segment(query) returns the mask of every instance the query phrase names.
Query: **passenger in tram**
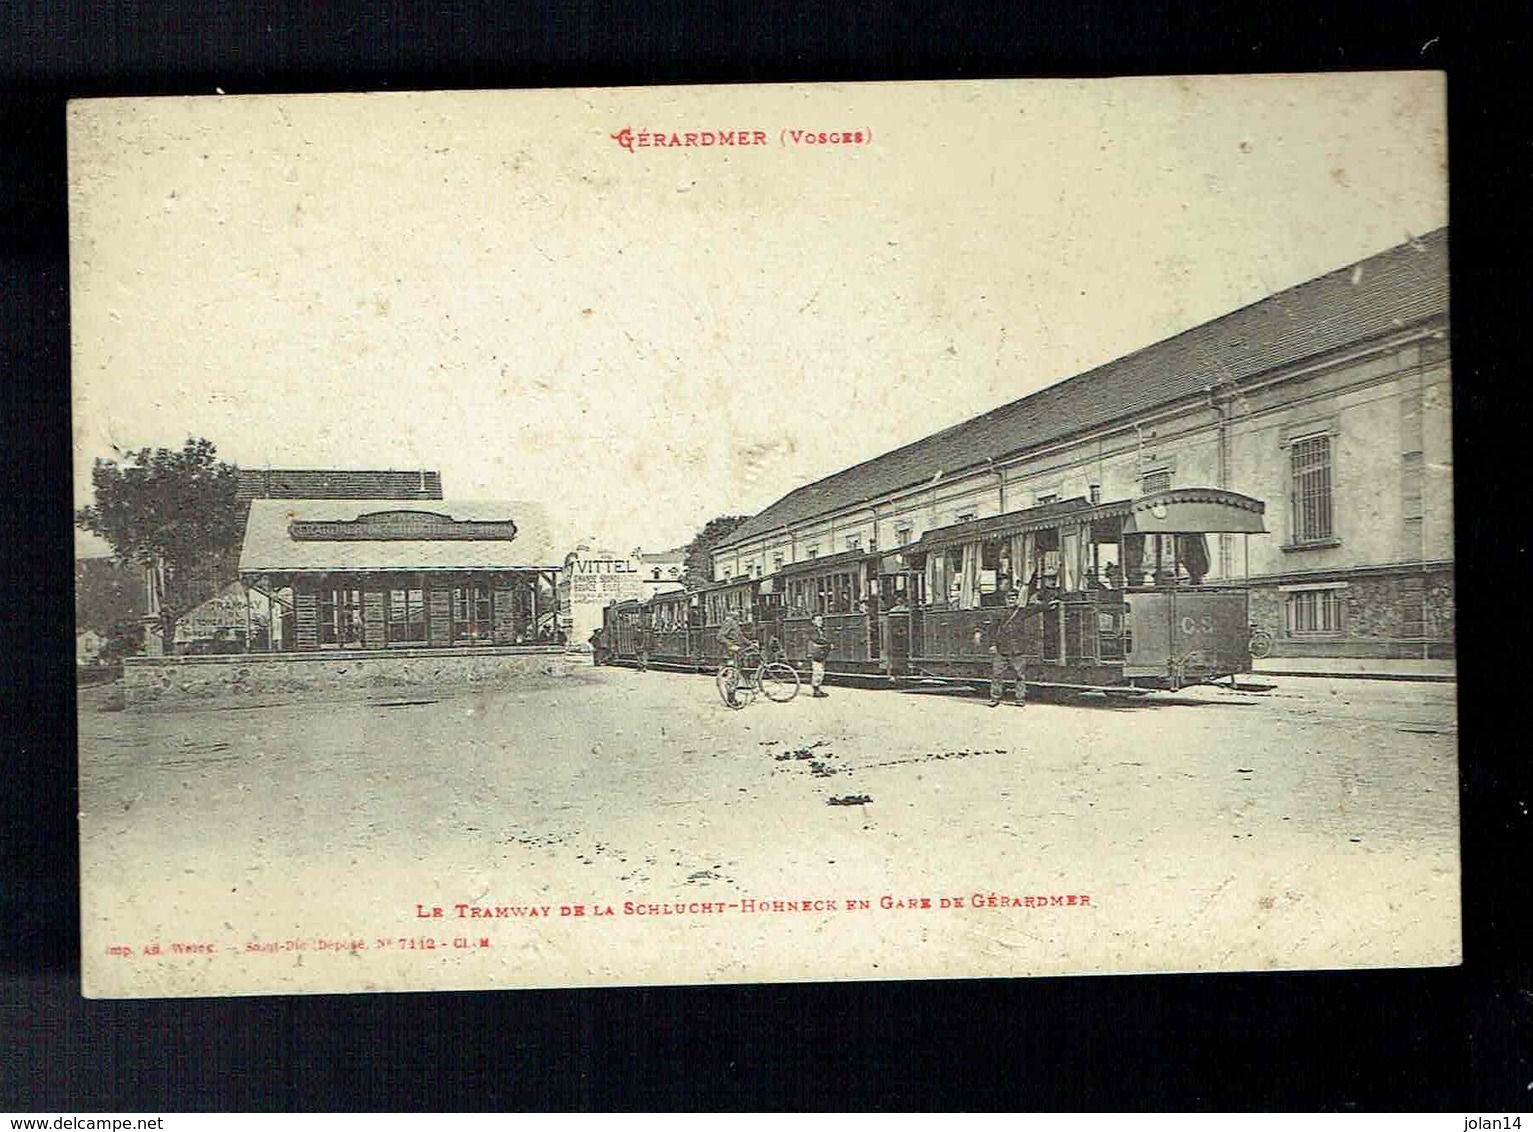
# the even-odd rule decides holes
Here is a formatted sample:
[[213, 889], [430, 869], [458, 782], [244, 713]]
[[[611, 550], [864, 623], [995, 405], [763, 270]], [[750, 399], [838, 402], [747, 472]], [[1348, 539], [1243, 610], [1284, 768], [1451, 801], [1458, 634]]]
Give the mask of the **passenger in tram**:
[[1146, 576], [1145, 565], [1145, 541], [1143, 536], [1135, 535], [1126, 535], [1122, 543], [1124, 584], [1130, 586], [1137, 584], [1150, 585], [1153, 581], [1153, 576]]
[[1122, 583], [1121, 572], [1116, 562], [1109, 562], [1106, 566], [1103, 573], [1103, 584], [1106, 589], [1122, 589]]
[[1199, 534], [1177, 536], [1177, 545], [1176, 549], [1179, 573], [1185, 572], [1187, 583], [1194, 586], [1201, 585], [1209, 569], [1209, 559], [1205, 537]]

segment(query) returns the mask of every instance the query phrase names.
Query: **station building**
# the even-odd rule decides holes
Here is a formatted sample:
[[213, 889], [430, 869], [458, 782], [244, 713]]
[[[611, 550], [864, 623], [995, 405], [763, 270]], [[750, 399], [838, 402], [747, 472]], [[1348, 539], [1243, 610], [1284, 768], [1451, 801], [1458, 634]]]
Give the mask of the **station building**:
[[[282, 647], [283, 608], [263, 593], [252, 594], [240, 585], [240, 546], [224, 554], [209, 556], [176, 582], [182, 605], [191, 607], [177, 624], [174, 640], [168, 644], [163, 640], [160, 612], [167, 595], [167, 577], [162, 564], [143, 568], [144, 601], [143, 606], [144, 652], [150, 656], [184, 652], [268, 650]], [[257, 500], [442, 500], [441, 474], [435, 470], [281, 469], [269, 468], [237, 468], [235, 496], [243, 525], [248, 525], [251, 504]]]
[[277, 649], [299, 652], [552, 645], [556, 643], [556, 587], [561, 565], [551, 548], [543, 509], [527, 503], [436, 501], [408, 506], [371, 500], [259, 500], [251, 502], [239, 568], [242, 583], [269, 602], [279, 627], [271, 635]]
[[1278, 656], [1441, 657], [1454, 655], [1453, 507], [1447, 230], [1441, 229], [1260, 301], [871, 460], [798, 488], [738, 527], [713, 550], [715, 580], [773, 576], [798, 563], [839, 554], [896, 553], [931, 530], [1073, 499], [1106, 502], [1184, 486], [1222, 488], [1265, 501], [1266, 535], [1218, 535], [1207, 569], [1208, 582], [1246, 582], [1254, 621], [1273, 633]]

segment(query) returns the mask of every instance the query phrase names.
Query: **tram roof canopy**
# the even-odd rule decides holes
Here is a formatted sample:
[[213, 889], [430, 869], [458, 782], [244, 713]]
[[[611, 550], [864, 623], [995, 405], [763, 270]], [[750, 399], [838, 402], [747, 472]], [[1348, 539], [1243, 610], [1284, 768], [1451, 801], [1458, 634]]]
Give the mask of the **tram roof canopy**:
[[1005, 537], [1025, 531], [1058, 528], [1068, 519], [1073, 523], [1090, 517], [1096, 510], [1083, 496], [985, 518], [966, 521], [927, 531], [909, 551], [922, 552], [992, 538]]
[[1172, 533], [1265, 533], [1263, 518], [1265, 506], [1261, 501], [1238, 493], [1212, 488], [1175, 488], [1130, 499], [1093, 505], [1083, 498], [1060, 501], [1042, 506], [930, 530], [909, 550], [918, 553], [1039, 530], [1054, 529], [1101, 520], [1121, 519], [1123, 534]]
[[869, 557], [869, 552], [860, 549], [844, 551], [820, 557], [805, 559], [783, 565], [774, 572], [774, 576], [791, 576], [801, 574], [841, 570], [858, 563]]
[[367, 573], [388, 572], [517, 570], [558, 571], [563, 557], [553, 551], [546, 513], [540, 504], [527, 502], [339, 500], [259, 499], [252, 501], [240, 561], [241, 574], [344, 572]]
[[1254, 498], [1221, 489], [1183, 488], [1151, 493], [1128, 502], [1123, 528], [1124, 534], [1175, 533], [1266, 533], [1263, 521], [1265, 505]]

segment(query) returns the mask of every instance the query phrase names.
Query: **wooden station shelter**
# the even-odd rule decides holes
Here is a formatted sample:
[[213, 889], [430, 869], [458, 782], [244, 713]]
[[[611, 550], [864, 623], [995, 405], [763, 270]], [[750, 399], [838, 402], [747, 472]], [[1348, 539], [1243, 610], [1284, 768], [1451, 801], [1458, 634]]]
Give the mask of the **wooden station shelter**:
[[248, 592], [269, 603], [273, 625], [270, 641], [273, 651], [363, 650], [538, 646], [558, 643], [556, 590], [561, 557], [553, 552], [545, 515], [538, 504], [430, 500], [403, 502], [368, 500], [255, 499], [252, 503], [240, 560], [240, 577]]

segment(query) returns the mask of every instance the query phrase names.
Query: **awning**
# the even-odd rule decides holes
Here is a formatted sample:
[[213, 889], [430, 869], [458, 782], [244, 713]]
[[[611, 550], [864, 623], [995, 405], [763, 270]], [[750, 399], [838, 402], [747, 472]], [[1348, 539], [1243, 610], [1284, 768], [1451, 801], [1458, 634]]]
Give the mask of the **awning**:
[[869, 556], [867, 551], [860, 550], [849, 550], [826, 556], [802, 560], [782, 566], [775, 571], [775, 576], [781, 577], [807, 573], [842, 570], [859, 563]]
[[1092, 505], [1084, 497], [1078, 497], [978, 520], [972, 520], [927, 531], [908, 552], [923, 553], [936, 549], [984, 540], [1004, 538], [1028, 531], [1063, 527], [1067, 519], [1072, 522], [1081, 521], [1095, 514]]

